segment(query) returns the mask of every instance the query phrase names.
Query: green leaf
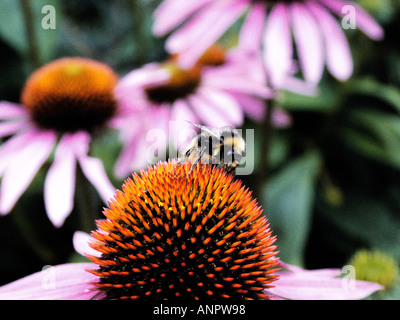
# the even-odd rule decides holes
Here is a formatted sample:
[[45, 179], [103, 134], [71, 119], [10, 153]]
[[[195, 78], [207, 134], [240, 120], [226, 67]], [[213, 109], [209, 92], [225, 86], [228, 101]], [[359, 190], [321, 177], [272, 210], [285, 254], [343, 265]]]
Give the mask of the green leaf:
[[350, 80], [347, 86], [351, 91], [351, 93], [358, 93], [378, 98], [386, 102], [395, 108], [400, 113], [400, 91], [398, 87], [390, 86], [392, 85], [383, 84], [379, 82], [372, 78], [362, 78], [364, 79]]
[[[391, 197], [388, 193], [373, 197], [369, 196], [366, 192], [358, 188], [346, 188], [344, 191], [346, 199], [341, 207], [330, 206], [322, 202], [317, 202], [318, 211], [331, 227], [327, 232], [333, 232], [335, 237], [341, 239], [340, 246], [344, 250], [354, 244], [358, 244], [368, 248], [376, 248], [392, 254], [398, 261], [400, 258], [400, 218], [398, 215], [398, 206], [393, 208]], [[342, 241], [352, 241], [347, 243]]]
[[352, 111], [349, 116], [350, 122], [350, 126], [339, 131], [339, 133], [347, 143], [364, 155], [371, 158], [400, 169], [400, 153], [398, 152], [400, 145], [400, 116], [367, 109], [362, 111], [358, 110]]
[[329, 85], [325, 83], [321, 83], [315, 96], [310, 96], [298, 94], [290, 91], [281, 91], [278, 96], [277, 103], [278, 101], [279, 106], [286, 110], [293, 111], [303, 111], [328, 112], [334, 112], [338, 108], [340, 96], [337, 90]]
[[[37, 0], [29, 2], [32, 10], [34, 29], [38, 44], [39, 52], [42, 62], [48, 61], [52, 56], [57, 45], [57, 37], [59, 34], [59, 29], [58, 22], [60, 12], [59, 7], [58, 0]], [[5, 0], [0, 2], [0, 37], [23, 56], [27, 56], [29, 49], [25, 28], [26, 28], [20, 1], [14, 0]], [[42, 8], [47, 5], [52, 5], [56, 10], [56, 29], [43, 29], [42, 24], [42, 19], [46, 17], [46, 12], [42, 14]]]
[[292, 161], [271, 178], [263, 190], [262, 199], [264, 211], [271, 224], [271, 228], [277, 236], [278, 249], [282, 260], [286, 262], [298, 265], [303, 265], [303, 257], [310, 226], [315, 193], [315, 184], [316, 178], [321, 166], [321, 156], [316, 152], [310, 152]]

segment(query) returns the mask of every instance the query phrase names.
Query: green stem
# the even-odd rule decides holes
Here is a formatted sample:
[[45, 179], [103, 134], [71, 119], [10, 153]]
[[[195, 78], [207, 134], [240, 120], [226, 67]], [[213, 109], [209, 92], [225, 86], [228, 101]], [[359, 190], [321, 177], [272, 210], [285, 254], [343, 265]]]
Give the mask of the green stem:
[[266, 110], [266, 114], [263, 121], [261, 125], [260, 150], [260, 168], [258, 176], [257, 189], [257, 196], [260, 198], [262, 194], [262, 188], [267, 182], [269, 178], [270, 171], [269, 162], [269, 156], [273, 130], [272, 121], [272, 117], [274, 106], [274, 100], [265, 100]]
[[36, 229], [29, 223], [27, 221], [19, 210], [17, 205], [11, 217], [13, 222], [17, 229], [20, 233], [22, 238], [25, 240], [27, 239], [26, 235], [29, 235], [29, 240], [25, 241], [25, 243], [36, 256], [45, 264], [51, 264], [54, 259], [54, 254], [43, 242], [39, 236]]
[[33, 13], [31, 5], [30, 0], [20, 0], [20, 3], [25, 23], [25, 31], [28, 43], [29, 53], [29, 57], [33, 66], [35, 69], [41, 66], [40, 59], [38, 42], [37, 39], [34, 26], [34, 20]]
[[76, 175], [76, 207], [79, 216], [80, 230], [87, 232], [94, 230], [96, 226], [96, 219], [100, 218], [98, 202], [97, 201], [98, 198], [94, 191], [92, 186], [84, 175], [80, 166], [77, 166]]
[[149, 40], [147, 36], [146, 29], [146, 16], [143, 12], [145, 8], [143, 6], [140, 1], [134, 0], [129, 0], [129, 8], [131, 15], [133, 19], [133, 29], [132, 27], [133, 32], [132, 36], [133, 36], [134, 43], [137, 43], [135, 57], [136, 55], [136, 61], [139, 65], [143, 64], [147, 62], [150, 50], [149, 45]]

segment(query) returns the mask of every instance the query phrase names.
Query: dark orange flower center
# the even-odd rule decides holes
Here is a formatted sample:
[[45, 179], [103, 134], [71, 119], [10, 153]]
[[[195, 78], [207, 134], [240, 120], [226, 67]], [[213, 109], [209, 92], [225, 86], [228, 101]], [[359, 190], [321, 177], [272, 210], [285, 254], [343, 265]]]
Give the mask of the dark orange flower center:
[[42, 128], [53, 129], [60, 131], [92, 130], [101, 126], [116, 113], [117, 104], [114, 97], [113, 90], [118, 81], [118, 77], [111, 68], [104, 64], [90, 59], [74, 57], [58, 59], [44, 66], [33, 73], [28, 79], [23, 90], [21, 100], [25, 108], [29, 110], [35, 123]]
[[214, 45], [207, 50], [206, 50], [198, 60], [195, 66], [189, 69], [182, 69], [178, 64], [177, 59], [178, 55], [174, 54], [160, 67], [167, 69], [170, 74], [169, 80], [163, 84], [144, 89], [149, 99], [157, 103], [162, 103], [167, 102], [171, 103], [181, 98], [183, 98], [195, 92], [201, 82], [202, 76], [202, 68], [206, 66], [218, 66], [224, 64], [226, 59], [225, 49], [222, 46]]
[[193, 300], [212, 299], [268, 299], [264, 291], [276, 278], [275, 272], [278, 261], [274, 237], [268, 226], [267, 220], [251, 194], [239, 180], [234, 181], [233, 175], [228, 175], [223, 169], [199, 164], [190, 174], [191, 164], [178, 165], [174, 160], [168, 163], [161, 163], [129, 178], [104, 212], [107, 219], [97, 222], [98, 230], [92, 233], [93, 241], [90, 246], [101, 253], [101, 257], [87, 256], [95, 263], [99, 265], [99, 270], [88, 270], [99, 277], [99, 281], [93, 284], [109, 299], [189, 299]]
[[222, 46], [218, 44], [214, 44], [214, 45], [207, 49], [202, 55], [197, 62], [199, 65], [206, 66], [216, 66], [223, 65], [226, 61], [226, 50]]
[[199, 85], [201, 81], [201, 72], [200, 68], [196, 67], [189, 69], [184, 69], [180, 68], [176, 62], [171, 60], [163, 64], [161, 67], [169, 71], [170, 76], [169, 80], [163, 84], [156, 86], [151, 87], [144, 89], [149, 99], [157, 103], [162, 103], [167, 102], [171, 103], [181, 98], [183, 98], [193, 93]]

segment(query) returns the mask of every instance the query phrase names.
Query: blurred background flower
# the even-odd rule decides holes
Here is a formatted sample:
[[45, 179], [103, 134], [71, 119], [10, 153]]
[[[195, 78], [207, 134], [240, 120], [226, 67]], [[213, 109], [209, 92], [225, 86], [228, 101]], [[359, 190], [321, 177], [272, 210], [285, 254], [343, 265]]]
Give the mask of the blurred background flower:
[[56, 60], [36, 70], [27, 80], [22, 92], [22, 105], [0, 102], [0, 111], [4, 122], [0, 122], [0, 129], [3, 137], [8, 137], [0, 149], [1, 161], [0, 214], [9, 213], [44, 163], [50, 156], [56, 145], [56, 149], [53, 162], [50, 166], [44, 184], [44, 198], [47, 215], [54, 226], [60, 227], [74, 206], [75, 177], [77, 169], [81, 171], [97, 190], [105, 203], [112, 196], [114, 187], [108, 179], [101, 160], [88, 156], [91, 135], [103, 127], [117, 112], [117, 102], [112, 93], [117, 82], [117, 75], [106, 65], [90, 59], [73, 57]]
[[[289, 69], [295, 82], [273, 87], [273, 102], [291, 124], [270, 131], [268, 152], [264, 152], [263, 142], [267, 107], [246, 110], [242, 102], [240, 130], [254, 129], [254, 144], [246, 151], [246, 161], [253, 161], [254, 173], [238, 177], [254, 192], [258, 202], [268, 209], [264, 212], [275, 235], [281, 260], [306, 270], [341, 268], [362, 248], [378, 250], [390, 256], [396, 266], [400, 261], [400, 196], [400, 88], [400, 52], [398, 44], [400, 5], [397, 0], [311, 1], [268, 1], [267, 9], [264, 1], [227, 2], [199, 0], [197, 10], [192, 9], [193, 1], [178, 1], [178, 9], [171, 18], [183, 17], [177, 25], [163, 26], [172, 30], [179, 25], [184, 29], [204, 17], [219, 4], [222, 11], [225, 5], [235, 3], [233, 10], [215, 13], [211, 18], [225, 17], [204, 33], [207, 39], [193, 35], [187, 42], [193, 44], [193, 50], [209, 48], [216, 40], [231, 53], [237, 47], [261, 54], [258, 58], [266, 59], [265, 39], [279, 24], [292, 31], [294, 38], [281, 36], [269, 40], [279, 45], [276, 53], [291, 46], [290, 67], [285, 58], [276, 62], [276, 71]], [[171, 58], [165, 47], [168, 36], [155, 37], [153, 33], [154, 18], [158, 19], [164, 2], [159, 0], [120, 0], [111, 2], [88, 0], [50, 0], [21, 1], [0, 0], [0, 47], [2, 51], [0, 82], [0, 100], [8, 111], [0, 114], [2, 124], [0, 149], [16, 137], [11, 132], [32, 128], [20, 101], [21, 92], [29, 75], [43, 65], [62, 57], [77, 56], [89, 58], [109, 65], [121, 79], [133, 71], [143, 70], [152, 64], [157, 66]], [[83, 224], [79, 214], [82, 210], [93, 215], [89, 229], [95, 228], [94, 220], [100, 218], [104, 202], [90, 182], [84, 189], [88, 192], [75, 191], [75, 206], [59, 228], [55, 228], [46, 214], [43, 189], [53, 158], [51, 153], [8, 214], [0, 217], [0, 285], [41, 270], [44, 265], [62, 265], [89, 261], [74, 252], [71, 237]], [[146, 106], [128, 101], [125, 106], [130, 113], [130, 122], [115, 118], [104, 126], [104, 134], [90, 135], [90, 157], [99, 159], [103, 163], [105, 172], [113, 185], [121, 185], [122, 178], [114, 176], [116, 162], [129, 141], [142, 142], [148, 132], [142, 128], [149, 122], [140, 111]], [[314, 46], [320, 46], [315, 66], [307, 63], [312, 59], [308, 48], [299, 48], [298, 43], [304, 43], [303, 28], [298, 27], [300, 19], [302, 26], [319, 26], [319, 36], [310, 30]], [[339, 13], [339, 5], [355, 5], [357, 29], [343, 30], [342, 22], [346, 27], [347, 11]], [[399, 280], [394, 277], [394, 284], [371, 297], [375, 299], [400, 299]], [[76, 136], [69, 132], [57, 143], [57, 156], [63, 157], [59, 147], [67, 142], [89, 140], [86, 131]], [[303, 87], [304, 82], [296, 82], [306, 77], [319, 81], [317, 87]], [[138, 161], [145, 149], [139, 146], [126, 163]], [[47, 5], [54, 6], [55, 24], [52, 29], [50, 12], [41, 10]], [[271, 19], [283, 12], [290, 13], [288, 20]], [[361, 32], [378, 39], [383, 28], [385, 37], [380, 41], [372, 41]], [[208, 120], [192, 110], [189, 114], [201, 122]], [[195, 10], [186, 21], [185, 9]], [[173, 117], [171, 104], [166, 116]], [[233, 121], [228, 115], [217, 119]], [[260, 178], [268, 168], [267, 180]], [[329, 25], [332, 37], [325, 37]], [[321, 74], [321, 60], [327, 67]], [[341, 65], [338, 56], [346, 58]]]
[[[266, 112], [266, 107], [263, 100], [273, 98], [273, 93], [265, 84], [265, 78], [258, 60], [254, 59], [243, 50], [234, 50], [228, 51], [220, 45], [215, 44], [204, 52], [193, 67], [189, 69], [182, 69], [177, 62], [178, 56], [172, 56], [164, 62], [158, 63], [152, 62], [130, 72], [121, 79], [115, 91], [118, 98], [126, 115], [122, 121], [121, 128], [125, 147], [116, 165], [116, 175], [122, 178], [128, 175], [131, 171], [139, 169], [149, 163], [149, 156], [139, 150], [148, 148], [151, 142], [146, 140], [145, 136], [139, 139], [139, 135], [157, 129], [163, 134], [158, 149], [158, 153], [163, 153], [171, 142], [172, 147], [178, 149], [190, 142], [193, 137], [195, 127], [189, 122], [201, 123], [214, 128], [225, 126], [239, 127], [244, 124], [245, 115], [254, 120], [262, 120]], [[290, 121], [289, 117], [285, 115], [283, 110], [278, 110], [275, 114], [276, 124], [283, 127], [288, 125]], [[146, 116], [137, 117], [141, 113]]]
[[[383, 38], [383, 29], [370, 15], [354, 2], [338, 0], [265, 1], [237, 0], [198, 1], [189, 3], [182, 0], [164, 0], [154, 13], [155, 21], [153, 30], [156, 35], [163, 36], [177, 28], [167, 39], [166, 46], [169, 52], [180, 53], [180, 63], [184, 68], [193, 65], [195, 61], [209, 46], [220, 38], [226, 31], [230, 27], [244, 15], [246, 15], [240, 33], [239, 44], [257, 51], [262, 50], [266, 70], [271, 84], [275, 87], [280, 87], [291, 70], [294, 59], [298, 58], [302, 74], [307, 82], [318, 83], [322, 78], [325, 61], [331, 74], [340, 80], [348, 80], [353, 70], [353, 63], [350, 50], [341, 25], [334, 18], [330, 12], [346, 19], [347, 27], [358, 28], [364, 32], [372, 39], [379, 40]], [[295, 52], [292, 41], [292, 30], [296, 47]]]

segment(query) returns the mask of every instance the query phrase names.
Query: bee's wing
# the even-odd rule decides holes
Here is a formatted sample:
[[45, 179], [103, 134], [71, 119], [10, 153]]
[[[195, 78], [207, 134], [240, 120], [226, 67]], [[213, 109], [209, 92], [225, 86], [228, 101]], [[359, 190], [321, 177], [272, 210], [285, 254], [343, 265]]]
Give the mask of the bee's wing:
[[185, 120], [195, 126], [203, 131], [204, 131], [217, 138], [221, 137], [220, 136], [216, 130], [202, 125], [193, 123], [187, 120]]

